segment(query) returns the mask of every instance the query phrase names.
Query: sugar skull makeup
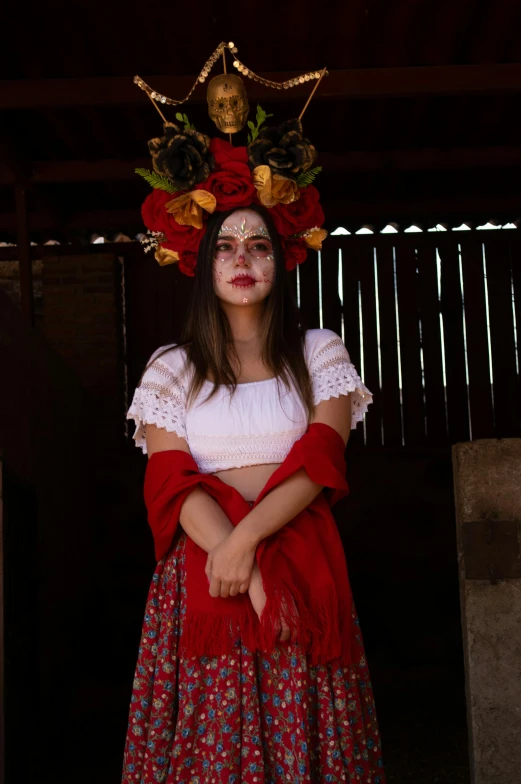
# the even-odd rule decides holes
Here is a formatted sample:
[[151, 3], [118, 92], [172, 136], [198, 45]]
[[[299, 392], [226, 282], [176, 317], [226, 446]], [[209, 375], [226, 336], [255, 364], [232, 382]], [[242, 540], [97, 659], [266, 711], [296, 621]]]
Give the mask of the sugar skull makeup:
[[272, 289], [275, 270], [275, 262], [270, 234], [261, 216], [253, 210], [245, 208], [236, 211], [226, 218], [219, 231], [215, 247], [213, 269], [214, 289], [218, 297], [224, 301], [245, 306], [262, 301]]
[[270, 235], [265, 225], [251, 225], [247, 217], [243, 213], [239, 220], [231, 220], [234, 216], [230, 216], [220, 229], [216, 246], [215, 257], [217, 261], [226, 261], [231, 260], [238, 254], [245, 258], [249, 255], [253, 258], [263, 260], [273, 260], [273, 252]]

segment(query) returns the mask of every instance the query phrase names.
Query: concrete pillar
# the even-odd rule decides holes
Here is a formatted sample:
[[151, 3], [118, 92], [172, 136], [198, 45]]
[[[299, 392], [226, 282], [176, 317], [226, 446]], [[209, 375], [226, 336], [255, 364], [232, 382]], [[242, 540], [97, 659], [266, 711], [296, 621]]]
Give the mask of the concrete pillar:
[[458, 555], [469, 736], [471, 775], [471, 784], [521, 784], [521, 565], [519, 555], [521, 508], [521, 439], [485, 440], [456, 444], [453, 449]]

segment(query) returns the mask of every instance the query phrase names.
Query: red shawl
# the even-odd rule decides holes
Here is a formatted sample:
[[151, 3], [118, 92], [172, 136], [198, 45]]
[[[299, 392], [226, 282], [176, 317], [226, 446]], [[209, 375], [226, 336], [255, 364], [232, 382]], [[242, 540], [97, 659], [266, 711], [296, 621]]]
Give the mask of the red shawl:
[[[291, 449], [284, 461], [268, 480], [255, 502], [254, 507], [275, 487], [303, 467], [312, 481], [325, 486], [312, 503], [276, 533], [261, 542], [256, 552], [267, 600], [260, 622], [247, 594], [224, 598], [211, 598], [205, 571], [207, 553], [187, 536], [186, 551], [187, 601], [181, 648], [185, 656], [221, 655], [232, 652], [237, 636], [250, 649], [270, 651], [277, 645], [277, 622], [282, 611], [291, 631], [291, 641], [299, 643], [315, 665], [339, 658], [345, 666], [351, 662], [351, 625], [352, 597], [342, 545], [331, 510], [332, 506], [349, 492], [345, 476], [344, 443], [337, 431], [324, 423], [313, 423]], [[238, 491], [214, 475], [200, 473], [192, 455], [180, 450], [153, 453], [147, 465], [144, 490], [149, 522], [153, 533], [157, 560], [164, 558], [171, 548], [178, 528], [180, 511], [184, 501], [196, 485], [201, 485], [217, 502], [235, 526], [250, 512], [250, 506]]]

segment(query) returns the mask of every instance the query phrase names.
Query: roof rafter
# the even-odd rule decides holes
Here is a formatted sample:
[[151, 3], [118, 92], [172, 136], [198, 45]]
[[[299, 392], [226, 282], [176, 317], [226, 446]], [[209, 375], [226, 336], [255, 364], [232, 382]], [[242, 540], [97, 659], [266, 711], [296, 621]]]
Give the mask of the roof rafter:
[[[446, 150], [432, 148], [403, 150], [361, 151], [353, 151], [337, 155], [322, 151], [319, 161], [325, 172], [354, 171], [368, 172], [377, 171], [459, 170], [480, 167], [484, 168], [521, 167], [521, 147], [510, 147], [457, 148]], [[131, 161], [122, 161], [114, 159], [95, 161], [58, 161], [33, 163], [34, 174], [29, 182], [36, 184], [86, 182], [102, 182], [136, 180], [135, 168], [150, 168], [150, 158], [144, 158]], [[15, 175], [7, 166], [0, 166], [0, 185], [11, 185], [16, 181]]]
[[[334, 200], [327, 205], [328, 222], [329, 226], [381, 218], [387, 221], [399, 220], [404, 217], [408, 220], [421, 217], [434, 217], [439, 222], [450, 216], [464, 217], [465, 220], [470, 220], [472, 216], [479, 214], [486, 220], [500, 216], [509, 215], [518, 219], [521, 215], [521, 201], [518, 196], [501, 196], [471, 195], [463, 198], [459, 196], [409, 200], [393, 199], [386, 199], [379, 201], [368, 201], [356, 199], [347, 200]], [[78, 212], [70, 215], [65, 221], [59, 222], [51, 214], [44, 212], [31, 213], [30, 224], [32, 232], [49, 230], [57, 232], [82, 229], [99, 230], [121, 230], [144, 231], [139, 209], [104, 209]], [[16, 213], [0, 213], [0, 231], [16, 231]], [[13, 259], [13, 251], [9, 248], [0, 249], [0, 260]]]
[[[353, 98], [365, 99], [422, 95], [495, 94], [521, 92], [521, 63], [453, 66], [415, 67], [344, 70], [332, 70], [321, 85], [316, 97], [321, 100]], [[105, 105], [142, 105], [148, 100], [146, 94], [134, 85], [131, 77], [0, 81], [0, 109], [18, 109]], [[195, 76], [163, 76], [146, 76], [147, 82], [159, 92], [172, 97], [185, 95], [195, 80]], [[278, 101], [287, 100], [288, 94], [285, 90], [273, 90], [253, 81], [247, 85], [251, 101], [265, 100]], [[270, 80], [279, 81], [298, 75], [290, 71], [261, 74]], [[305, 83], [294, 88], [291, 93], [292, 98], [309, 96], [309, 84]], [[206, 103], [206, 89], [196, 89], [191, 99], [192, 103]]]

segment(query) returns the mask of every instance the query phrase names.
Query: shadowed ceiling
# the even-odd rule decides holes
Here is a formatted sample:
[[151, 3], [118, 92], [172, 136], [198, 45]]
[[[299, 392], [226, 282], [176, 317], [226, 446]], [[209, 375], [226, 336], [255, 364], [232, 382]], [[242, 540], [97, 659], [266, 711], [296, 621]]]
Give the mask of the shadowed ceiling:
[[[74, 4], [42, 3], [29, 12], [21, 3], [11, 8], [0, 52], [0, 161], [0, 240], [16, 241], [16, 217], [13, 192], [15, 183], [27, 184], [31, 239], [79, 237], [93, 231], [137, 233], [142, 226], [138, 208], [150, 189], [133, 171], [136, 166], [149, 166], [146, 141], [161, 133], [161, 120], [144, 93], [132, 83], [135, 73], [173, 99], [183, 96], [219, 42], [233, 40], [244, 63], [256, 72], [279, 80], [327, 66], [331, 74], [323, 81], [304, 118], [305, 132], [319, 151], [324, 170], [317, 182], [330, 226], [416, 221], [426, 224], [495, 219], [514, 220], [520, 217], [521, 142], [518, 116], [521, 90], [521, 4], [502, 0], [428, 0], [424, 2], [368, 0], [339, 3], [293, 2], [168, 4], [108, 4], [93, 0]], [[290, 91], [271, 91], [246, 79], [252, 109], [258, 101], [278, 121], [299, 115], [313, 82]], [[198, 129], [213, 135], [215, 130], [206, 112], [206, 85], [200, 85], [183, 109]], [[175, 108], [163, 106], [167, 119], [174, 119]], [[245, 144], [245, 134], [238, 134], [235, 143]]]

